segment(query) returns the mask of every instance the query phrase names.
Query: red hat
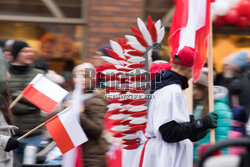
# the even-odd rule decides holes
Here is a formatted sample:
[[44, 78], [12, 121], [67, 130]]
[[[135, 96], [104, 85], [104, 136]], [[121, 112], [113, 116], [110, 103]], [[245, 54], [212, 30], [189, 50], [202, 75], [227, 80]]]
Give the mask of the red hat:
[[184, 66], [193, 66], [195, 52], [194, 48], [185, 46], [184, 48], [180, 50], [178, 54], [177, 53], [176, 55], [177, 51], [171, 52], [174, 53], [171, 57], [171, 63], [174, 64]]

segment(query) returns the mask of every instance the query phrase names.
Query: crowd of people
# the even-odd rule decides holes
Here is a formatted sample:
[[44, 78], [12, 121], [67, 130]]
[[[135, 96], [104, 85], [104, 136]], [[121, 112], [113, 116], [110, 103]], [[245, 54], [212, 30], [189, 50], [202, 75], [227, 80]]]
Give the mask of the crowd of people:
[[[172, 163], [175, 166], [191, 166], [197, 163], [200, 157], [199, 151], [202, 146], [210, 142], [210, 136], [209, 129], [215, 128], [215, 140], [219, 141], [246, 135], [246, 125], [250, 112], [250, 90], [249, 86], [250, 80], [250, 51], [243, 51], [231, 54], [223, 60], [223, 69], [221, 73], [215, 75], [214, 80], [214, 112], [209, 113], [208, 104], [208, 69], [204, 67], [198, 80], [193, 86], [193, 98], [194, 100], [193, 115], [189, 116], [185, 97], [182, 91], [189, 87], [187, 82], [192, 76], [193, 54], [189, 47], [185, 50], [174, 57], [170, 63], [163, 61], [153, 63], [150, 71], [154, 73], [151, 77], [152, 83], [157, 83], [151, 85], [151, 94], [154, 94], [156, 98], [151, 100], [149, 104], [147, 128], [145, 133], [148, 139], [147, 148], [144, 153], [144, 161], [150, 166], [158, 166], [157, 164], [168, 164]], [[30, 135], [19, 141], [18, 138], [31, 130], [62, 110], [71, 105], [74, 86], [70, 92], [51, 114], [45, 113], [24, 98], [21, 99], [13, 108], [9, 108], [10, 103], [15, 100], [34, 77], [38, 74], [44, 74], [47, 78], [61, 86], [65, 86], [65, 78], [54, 71], [51, 71], [47, 65], [41, 69], [41, 65], [34, 63], [35, 56], [33, 48], [26, 41], [10, 40], [1, 41], [0, 58], [0, 166], [12, 167], [13, 165], [17, 167], [22, 166], [24, 157], [24, 151], [27, 146], [31, 145], [41, 149], [44, 141], [51, 141], [51, 137], [47, 134], [45, 129], [41, 128]], [[85, 62], [76, 66], [72, 70], [72, 84], [76, 84], [77, 76], [83, 77], [82, 88], [83, 86], [83, 93], [81, 98], [80, 117], [80, 123], [89, 140], [80, 146], [82, 155], [78, 158], [85, 167], [99, 167], [112, 166], [107, 155], [112, 155], [111, 150], [118, 145], [118, 151], [121, 151], [120, 143], [109, 134], [105, 120], [105, 116], [108, 104], [105, 98], [105, 87], [104, 80], [101, 73], [103, 69], [101, 65], [107, 63], [100, 56], [110, 56], [104, 48], [113, 49], [109, 46], [102, 46], [96, 53], [94, 57], [95, 61], [93, 64]], [[59, 153], [55, 159], [59, 161], [54, 161], [47, 157], [37, 158], [37, 163], [62, 165], [62, 155]], [[240, 152], [230, 149], [223, 149], [222, 154], [237, 154]], [[190, 56], [190, 61], [181, 61], [182, 56]], [[119, 166], [121, 166], [121, 154], [117, 154], [115, 159], [119, 160]], [[139, 163], [137, 159], [129, 163]], [[153, 61], [156, 57], [153, 53]], [[174, 153], [178, 150], [180, 154]], [[158, 80], [162, 82], [154, 82]], [[171, 156], [167, 155], [171, 152]]]

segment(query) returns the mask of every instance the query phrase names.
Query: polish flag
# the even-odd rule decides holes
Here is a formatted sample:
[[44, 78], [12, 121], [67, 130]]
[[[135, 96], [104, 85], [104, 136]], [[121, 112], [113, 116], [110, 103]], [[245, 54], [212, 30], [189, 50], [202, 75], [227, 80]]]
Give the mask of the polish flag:
[[210, 3], [214, 0], [176, 0], [176, 7], [171, 26], [170, 31], [168, 42], [172, 49], [172, 51], [177, 50], [177, 53], [173, 53], [170, 55], [178, 54], [179, 51], [186, 46], [190, 47], [195, 48], [196, 53], [194, 58], [193, 73], [193, 78], [195, 82], [198, 79], [202, 68], [204, 64], [206, 59], [207, 47], [207, 42], [208, 36], [210, 32]]
[[23, 97], [24, 97], [33, 104], [41, 109], [46, 112], [52, 112], [56, 105], [62, 101], [64, 97], [68, 94], [68, 92], [53, 82], [48, 79], [43, 75], [41, 74], [37, 74], [36, 76], [28, 85], [23, 91], [22, 93]]
[[76, 118], [74, 114], [72, 114], [72, 110], [70, 108], [66, 108], [66, 109], [56, 115], [47, 121], [45, 123], [46, 127], [56, 144], [63, 154], [72, 149], [80, 145], [88, 140], [85, 133], [84, 132]]

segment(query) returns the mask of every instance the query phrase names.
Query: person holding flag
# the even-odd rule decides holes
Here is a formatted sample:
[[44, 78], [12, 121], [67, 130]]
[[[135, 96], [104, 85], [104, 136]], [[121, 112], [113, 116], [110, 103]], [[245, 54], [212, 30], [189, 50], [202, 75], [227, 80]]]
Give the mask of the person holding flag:
[[195, 82], [199, 77], [202, 68], [205, 62], [207, 49], [207, 42], [210, 31], [210, 4], [214, 0], [176, 0], [176, 7], [171, 26], [168, 41], [172, 50], [171, 57], [171, 62], [172, 66], [171, 70], [158, 73], [152, 81], [151, 89], [151, 93], [153, 93], [154, 99], [151, 99], [149, 103], [147, 124], [144, 143], [139, 149], [140, 155], [135, 160], [135, 166], [144, 167], [156, 166], [161, 167], [165, 166], [172, 167], [182, 166], [189, 167], [193, 166], [192, 160], [193, 146], [192, 142], [203, 138], [209, 129], [217, 127], [217, 122], [218, 116], [213, 112], [211, 112], [203, 118], [195, 121], [192, 116], [189, 117], [188, 108], [184, 94], [182, 91], [188, 88], [188, 80], [192, 78], [192, 76]]
[[[15, 41], [12, 46], [11, 50], [13, 58], [14, 59], [10, 66], [9, 72], [11, 76], [9, 82], [10, 92], [13, 100], [18, 96], [19, 96], [24, 89], [35, 76], [40, 73], [43, 74], [44, 72], [40, 70], [33, 68], [32, 66], [34, 55], [34, 51], [26, 42], [22, 41]], [[45, 121], [40, 114], [40, 109], [35, 106], [28, 101], [23, 97], [11, 110], [14, 116], [14, 120], [15, 124], [20, 129], [15, 130], [15, 137], [16, 139], [32, 129]], [[42, 135], [41, 134], [42, 130], [40, 129], [34, 133], [30, 136], [20, 141], [20, 147], [13, 151], [16, 155], [18, 162], [22, 163], [24, 147], [28, 144], [34, 144], [35, 146], [39, 146], [42, 139]]]
[[[94, 167], [92, 166], [105, 167], [106, 165], [105, 154], [109, 149], [109, 145], [103, 136], [104, 130], [103, 126], [104, 122], [104, 115], [107, 109], [107, 104], [104, 99], [104, 95], [101, 94], [105, 92], [103, 91], [94, 92], [95, 84], [95, 80], [96, 73], [93, 65], [89, 63], [83, 63], [78, 65], [74, 68], [72, 72], [73, 76], [73, 82], [75, 85], [75, 90], [67, 95], [63, 101], [62, 106], [67, 107], [72, 106], [72, 108], [77, 105], [73, 103], [78, 100], [74, 97], [74, 91], [81, 91], [78, 98], [80, 107], [76, 107], [79, 113], [78, 116], [82, 128], [86, 134], [88, 141], [84, 143], [76, 149], [76, 153], [70, 155], [66, 153], [66, 154], [63, 158], [62, 166], [65, 167], [70, 164], [75, 167], [81, 167], [80, 163], [85, 167]], [[77, 85], [84, 90], [78, 90]], [[82, 84], [80, 87], [78, 84], [79, 80]], [[82, 78], [82, 80], [78, 79]]]
[[206, 135], [208, 129], [217, 127], [217, 115], [214, 113], [209, 114], [203, 118], [195, 121], [189, 118], [188, 108], [186, 102], [185, 96], [183, 92], [188, 86], [188, 81], [192, 76], [192, 67], [195, 53], [193, 48], [189, 47], [184, 47], [179, 53], [172, 56], [171, 61], [172, 69], [158, 73], [152, 81], [151, 92], [153, 94], [154, 98], [150, 100], [149, 104], [147, 125], [145, 135], [146, 139], [143, 145], [139, 147], [140, 153], [135, 162], [137, 164], [141, 167], [149, 167], [154, 166], [161, 167], [165, 166], [172, 167], [182, 166], [189, 167], [193, 166], [192, 160], [193, 146], [192, 141], [196, 141], [202, 138]]

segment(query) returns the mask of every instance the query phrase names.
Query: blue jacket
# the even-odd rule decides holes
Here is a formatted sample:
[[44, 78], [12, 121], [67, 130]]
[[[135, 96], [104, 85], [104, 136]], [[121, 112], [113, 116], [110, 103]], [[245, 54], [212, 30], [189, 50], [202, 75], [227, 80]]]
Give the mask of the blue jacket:
[[[231, 126], [231, 121], [233, 117], [232, 114], [231, 110], [228, 104], [228, 91], [225, 87], [219, 86], [214, 86], [214, 111], [217, 115], [218, 113], [218, 125], [216, 129], [215, 130], [215, 140], [217, 141], [224, 140], [229, 138], [228, 134], [232, 127]], [[194, 162], [197, 162], [198, 158], [198, 151], [200, 147], [201, 146], [205, 144], [210, 142], [210, 134], [208, 131], [208, 134], [202, 139], [196, 143], [194, 145]], [[200, 116], [202, 112], [202, 107], [200, 103], [196, 103], [195, 105], [194, 114], [195, 119], [201, 119], [197, 116]], [[227, 148], [221, 150], [225, 154], [227, 154]]]

